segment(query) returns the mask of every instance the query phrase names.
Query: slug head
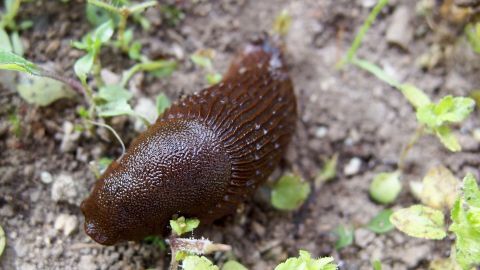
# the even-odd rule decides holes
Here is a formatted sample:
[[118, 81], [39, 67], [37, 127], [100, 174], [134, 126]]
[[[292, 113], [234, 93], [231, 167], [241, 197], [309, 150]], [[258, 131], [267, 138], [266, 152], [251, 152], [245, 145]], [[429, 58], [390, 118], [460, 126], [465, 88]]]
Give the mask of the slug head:
[[81, 208], [85, 218], [85, 232], [100, 244], [110, 245], [123, 240], [140, 240], [147, 236], [157, 234], [165, 234], [168, 222], [174, 214], [207, 218], [205, 209], [211, 209], [215, 207], [215, 203], [222, 200], [230, 178], [230, 165], [229, 160], [218, 140], [213, 132], [200, 122], [192, 119], [159, 119], [156, 123], [138, 137], [132, 144], [125, 155], [118, 161], [111, 164], [95, 185], [91, 194], [82, 204]]

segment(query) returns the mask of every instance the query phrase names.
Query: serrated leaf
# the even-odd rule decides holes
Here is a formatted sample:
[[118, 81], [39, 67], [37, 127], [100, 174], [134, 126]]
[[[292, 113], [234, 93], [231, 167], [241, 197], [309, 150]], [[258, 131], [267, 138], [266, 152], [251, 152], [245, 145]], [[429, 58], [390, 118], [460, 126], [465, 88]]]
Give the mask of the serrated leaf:
[[439, 139], [444, 146], [449, 150], [453, 152], [457, 152], [462, 150], [461, 146], [458, 141], [456, 137], [448, 126], [441, 126], [435, 129], [435, 134]]
[[158, 115], [162, 115], [165, 111], [167, 109], [171, 106], [171, 102], [169, 98], [163, 93], [162, 93], [158, 95], [156, 99], [156, 104]]
[[423, 179], [423, 187], [420, 196], [422, 203], [430, 207], [441, 210], [448, 209], [452, 208], [459, 193], [460, 180], [455, 177], [446, 167], [442, 166], [437, 166], [430, 169]]
[[49, 105], [57, 100], [64, 98], [71, 98], [75, 96], [75, 93], [71, 90], [64, 84], [58, 81], [49, 78], [32, 76], [25, 75], [21, 81], [17, 86], [17, 90], [20, 96], [28, 102], [28, 103], [33, 104], [40, 106], [45, 106]]
[[300, 249], [299, 253], [300, 253], [299, 257], [295, 258], [289, 258], [284, 262], [275, 267], [275, 270], [330, 270], [334, 270], [338, 267], [333, 263], [334, 259], [331, 257], [325, 257], [317, 259], [311, 258], [311, 254], [308, 252]]
[[462, 195], [455, 203], [451, 211], [451, 218], [453, 222], [449, 229], [456, 235], [455, 244], [455, 260], [461, 265], [463, 269], [468, 269], [480, 265], [480, 226], [479, 222], [480, 218], [480, 210], [477, 206], [480, 200], [480, 196], [477, 183], [472, 174], [468, 174], [463, 180], [463, 191]]
[[398, 196], [402, 188], [400, 180], [401, 175], [400, 171], [396, 171], [391, 173], [380, 173], [375, 176], [370, 186], [370, 196], [376, 201], [383, 204], [393, 203]]
[[412, 206], [394, 211], [390, 218], [391, 223], [399, 230], [413, 237], [439, 240], [446, 237], [446, 231], [444, 225], [444, 216], [441, 211], [422, 205], [414, 205]]
[[248, 270], [247, 268], [238, 262], [233, 260], [229, 260], [223, 265], [222, 270]]
[[390, 217], [393, 213], [393, 211], [389, 209], [385, 209], [378, 214], [367, 224], [367, 228], [372, 231], [376, 233], [381, 234], [388, 232], [394, 229], [393, 225], [390, 221]]
[[92, 53], [87, 53], [87, 54], [83, 56], [75, 62], [74, 67], [75, 74], [83, 81], [86, 80], [87, 75], [91, 70], [93, 66], [94, 61], [94, 57]]
[[335, 244], [335, 249], [339, 250], [352, 244], [354, 240], [354, 230], [348, 227], [341, 225], [336, 228], [334, 232], [337, 237], [337, 240]]
[[416, 115], [419, 122], [424, 124], [433, 129], [443, 126], [448, 123], [457, 123], [461, 122], [467, 118], [469, 114], [473, 111], [476, 102], [472, 99], [467, 97], [454, 97], [449, 95], [444, 97], [436, 104], [432, 103], [425, 106], [420, 107], [417, 111]]
[[32, 74], [38, 74], [39, 70], [38, 66], [31, 62], [13, 53], [5, 51], [0, 50], [0, 69], [16, 71], [24, 72]]
[[1, 225], [0, 226], [0, 258], [2, 254], [5, 249], [6, 245], [6, 238], [5, 233]]
[[182, 265], [182, 269], [187, 270], [216, 270], [220, 269], [217, 266], [213, 265], [213, 263], [205, 257], [204, 256], [198, 257], [200, 256], [188, 256], [183, 260]]
[[292, 210], [296, 209], [301, 206], [308, 196], [310, 192], [310, 185], [302, 180], [299, 176], [297, 176], [290, 174], [288, 174], [281, 177], [275, 184], [272, 190], [271, 195], [271, 202], [274, 207], [281, 210]]
[[199, 226], [200, 222], [198, 219], [187, 219], [184, 217], [179, 217], [178, 219], [174, 220], [170, 220], [170, 226], [175, 234], [179, 236], [192, 231]]
[[425, 106], [431, 103], [431, 101], [429, 97], [420, 89], [413, 85], [409, 84], [402, 84], [398, 87], [407, 100], [411, 103], [413, 107], [418, 108]]

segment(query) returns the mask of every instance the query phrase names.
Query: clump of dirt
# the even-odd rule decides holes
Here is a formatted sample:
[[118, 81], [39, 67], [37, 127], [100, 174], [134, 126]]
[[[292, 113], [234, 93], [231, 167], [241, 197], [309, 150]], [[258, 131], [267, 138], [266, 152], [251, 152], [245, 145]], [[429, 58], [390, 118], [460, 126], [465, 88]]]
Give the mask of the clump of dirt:
[[[383, 208], [369, 200], [368, 185], [377, 172], [394, 169], [399, 153], [416, 128], [414, 111], [400, 93], [361, 70], [351, 67], [343, 71], [336, 70], [335, 65], [345, 52], [371, 7], [371, 0], [339, 1], [236, 0], [232, 1], [212, 1], [180, 2], [179, 6], [185, 14], [185, 19], [174, 27], [164, 22], [159, 9], [148, 10], [147, 17], [153, 22], [154, 28], [147, 32], [138, 29], [136, 38], [144, 44], [144, 53], [152, 57], [168, 55], [176, 56], [182, 62], [171, 77], [156, 79], [147, 75], [139, 78], [137, 97], [155, 98], [162, 91], [173, 99], [202, 88], [206, 84], [201, 73], [188, 62], [188, 55], [198, 49], [211, 48], [216, 51], [215, 69], [221, 71], [225, 70], [233, 53], [246, 39], [259, 31], [270, 29], [275, 15], [286, 9], [293, 17], [292, 27], [286, 41], [300, 110], [297, 132], [281, 168], [276, 176], [289, 169], [300, 174], [311, 182], [321, 169], [324, 158], [339, 154], [339, 167], [336, 179], [313, 191], [309, 201], [298, 211], [287, 213], [278, 212], [270, 206], [267, 187], [260, 188], [251, 202], [247, 203], [240, 212], [194, 234], [233, 246], [232, 254], [215, 254], [214, 261], [222, 262], [233, 256], [251, 269], [270, 269], [289, 256], [296, 256], [299, 248], [307, 250], [314, 256], [333, 255], [343, 269], [371, 269], [371, 260], [381, 260], [385, 269], [416, 269], [425, 267], [430, 259], [449, 256], [451, 240], [429, 241], [410, 238], [396, 231], [383, 235], [376, 235], [362, 227]], [[79, 203], [87, 194], [95, 179], [89, 168], [89, 162], [106, 156], [117, 157], [121, 150], [109, 136], [90, 137], [71, 128], [81, 122], [75, 111], [83, 100], [59, 101], [47, 108], [39, 108], [25, 103], [12, 89], [0, 85], [0, 217], [7, 236], [7, 249], [0, 259], [0, 269], [128, 269], [163, 268], [168, 265], [169, 255], [154, 245], [143, 243], [125, 243], [110, 247], [103, 247], [93, 242], [83, 231]], [[394, 1], [384, 10], [367, 35], [358, 55], [379, 64], [400, 80], [409, 82], [421, 88], [436, 100], [447, 94], [467, 96], [472, 89], [480, 88], [479, 59], [462, 39], [451, 46], [452, 54], [432, 67], [424, 68], [417, 63], [438, 41], [423, 17], [415, 14], [416, 1]], [[36, 62], [52, 62], [72, 77], [72, 64], [82, 53], [71, 48], [70, 41], [80, 39], [91, 27], [86, 20], [83, 1], [70, 1], [62, 5], [57, 1], [33, 1], [22, 5], [20, 16], [34, 21], [34, 27], [21, 33], [26, 49], [26, 57]], [[470, 135], [478, 125], [479, 114], [475, 112], [457, 133], [464, 148], [462, 152], [453, 154], [446, 151], [437, 140], [429, 137], [422, 138], [408, 157], [405, 181], [419, 179], [435, 164], [447, 165], [458, 177], [472, 171], [478, 175], [480, 146]], [[400, 7], [406, 7], [411, 15], [409, 25], [414, 31], [407, 49], [389, 45], [386, 40], [387, 29], [393, 22], [393, 12]], [[356, 227], [354, 244], [338, 251], [334, 249], [336, 238], [332, 231], [340, 224]], [[117, 73], [132, 64], [127, 57], [106, 49], [104, 67]], [[135, 136], [131, 119], [119, 118], [112, 123], [127, 142]], [[415, 201], [405, 188], [394, 207], [407, 206]], [[14, 113], [20, 119], [20, 133], [16, 135], [8, 118]]]

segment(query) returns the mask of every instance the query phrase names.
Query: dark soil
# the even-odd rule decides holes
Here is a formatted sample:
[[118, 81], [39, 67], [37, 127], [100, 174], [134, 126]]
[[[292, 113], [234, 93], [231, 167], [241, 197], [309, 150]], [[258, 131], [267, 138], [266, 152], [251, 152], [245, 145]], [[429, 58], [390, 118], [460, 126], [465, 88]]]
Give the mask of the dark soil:
[[[206, 86], [204, 71], [195, 68], [188, 60], [190, 54], [199, 49], [210, 48], [216, 51], [215, 70], [224, 71], [234, 53], [247, 39], [260, 31], [269, 30], [276, 15], [286, 8], [293, 17], [292, 27], [286, 39], [289, 60], [300, 109], [300, 117], [296, 134], [282, 165], [272, 177], [272, 181], [284, 172], [292, 170], [312, 182], [326, 159], [337, 153], [339, 157], [338, 175], [334, 180], [313, 191], [307, 203], [298, 211], [283, 213], [270, 207], [268, 185], [259, 189], [252, 201], [244, 205], [239, 212], [195, 233], [196, 237], [204, 236], [233, 247], [232, 253], [213, 255], [212, 259], [220, 264], [233, 257], [251, 269], [271, 269], [289, 256], [297, 256], [299, 249], [307, 250], [315, 256], [333, 256], [343, 269], [371, 269], [371, 261], [382, 260], [383, 269], [425, 269], [431, 259], [449, 257], [451, 239], [432, 241], [410, 238], [397, 231], [382, 235], [377, 235], [361, 227], [385, 207], [371, 201], [368, 194], [369, 183], [377, 172], [394, 170], [400, 152], [416, 129], [415, 113], [401, 93], [354, 66], [339, 72], [334, 66], [344, 54], [371, 8], [368, 0], [346, 1], [229, 0], [225, 1], [177, 1], [186, 18], [173, 27], [157, 8], [149, 10], [146, 16], [152, 23], [151, 30], [145, 31], [138, 27], [135, 36], [144, 45], [143, 54], [153, 58], [162, 56], [177, 57], [181, 64], [171, 77], [159, 79], [146, 74], [135, 77], [132, 87], [135, 97], [134, 104], [143, 98], [152, 100], [163, 91], [173, 100]], [[2, 72], [0, 90], [0, 224], [6, 232], [8, 246], [0, 259], [0, 269], [127, 269], [166, 268], [170, 255], [153, 245], [145, 243], [124, 243], [110, 247], [99, 246], [85, 234], [79, 205], [96, 180], [88, 164], [103, 157], [117, 157], [122, 150], [105, 129], [97, 128], [94, 136], [69, 128], [82, 122], [75, 110], [85, 102], [79, 97], [75, 100], [61, 100], [48, 107], [36, 107], [23, 101], [5, 81], [16, 75]], [[430, 28], [426, 18], [416, 13], [416, 1], [394, 1], [385, 8], [367, 35], [358, 55], [382, 66], [401, 81], [407, 81], [421, 88], [435, 100], [449, 94], [466, 96], [474, 89], [480, 89], [480, 57], [474, 54], [456, 27], [448, 27], [449, 39]], [[84, 1], [72, 0], [67, 3], [43, 0], [23, 4], [18, 20], [33, 19], [34, 27], [21, 33], [28, 59], [40, 63], [53, 63], [54, 67], [72, 77], [72, 64], [83, 53], [71, 47], [71, 40], [78, 40], [93, 27], [86, 21]], [[480, 128], [478, 110], [456, 132], [464, 149], [459, 153], [450, 153], [433, 137], [423, 137], [408, 156], [404, 179], [405, 188], [393, 208], [408, 206], [416, 201], [408, 191], [408, 181], [421, 179], [432, 165], [444, 164], [459, 177], [470, 171], [478, 176], [480, 145], [472, 136], [474, 130]], [[411, 11], [409, 26], [415, 30], [407, 49], [388, 44], [385, 37], [387, 28], [393, 23], [392, 13], [403, 4]], [[105, 69], [117, 74], [134, 64], [127, 56], [108, 48], [102, 52], [102, 61]], [[355, 243], [339, 251], [334, 249], [336, 238], [332, 232], [339, 224], [355, 228]], [[133, 119], [119, 117], [110, 122], [128, 144], [137, 133]], [[432, 46], [440, 46], [446, 53], [430, 68], [421, 68], [417, 60], [432, 51]], [[16, 136], [9, 119], [12, 114], [20, 117], [20, 135]], [[72, 231], [59, 223], [66, 220], [73, 226]]]

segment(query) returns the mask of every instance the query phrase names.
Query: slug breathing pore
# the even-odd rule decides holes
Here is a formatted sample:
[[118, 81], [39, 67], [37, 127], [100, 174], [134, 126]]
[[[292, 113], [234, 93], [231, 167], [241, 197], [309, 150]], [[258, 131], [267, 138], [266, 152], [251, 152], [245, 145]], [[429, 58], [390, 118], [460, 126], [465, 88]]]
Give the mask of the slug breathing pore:
[[176, 102], [145, 131], [136, 137], [121, 160], [113, 162], [96, 182], [91, 193], [80, 205], [85, 218], [85, 232], [100, 244], [110, 245], [127, 240], [140, 240], [147, 236], [166, 233], [168, 222], [174, 214], [199, 218], [202, 223], [207, 223], [234, 212], [238, 204], [249, 198], [255, 190], [271, 173], [280, 160], [294, 132], [297, 117], [296, 100], [290, 78], [279, 47], [269, 37], [247, 44], [235, 57], [221, 82]]

